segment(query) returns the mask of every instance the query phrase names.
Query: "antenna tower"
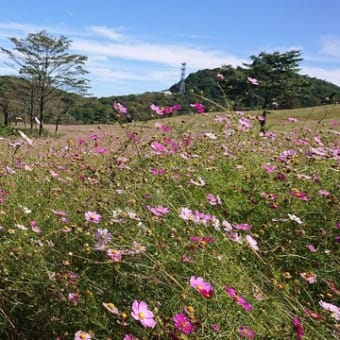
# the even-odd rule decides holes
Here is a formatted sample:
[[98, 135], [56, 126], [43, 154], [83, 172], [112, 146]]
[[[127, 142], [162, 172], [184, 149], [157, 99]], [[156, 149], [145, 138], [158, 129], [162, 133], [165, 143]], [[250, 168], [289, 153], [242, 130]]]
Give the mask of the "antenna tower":
[[180, 65], [182, 65], [181, 70], [181, 77], [179, 91], [180, 94], [184, 94], [185, 92], [185, 76], [186, 64], [185, 62]]

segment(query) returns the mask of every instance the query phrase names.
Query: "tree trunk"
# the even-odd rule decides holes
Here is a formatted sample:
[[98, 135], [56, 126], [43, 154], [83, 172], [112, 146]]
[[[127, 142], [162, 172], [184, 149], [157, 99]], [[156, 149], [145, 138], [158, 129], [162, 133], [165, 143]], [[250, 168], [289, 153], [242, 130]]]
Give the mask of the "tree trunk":
[[45, 96], [41, 95], [39, 107], [39, 122], [40, 120], [39, 129], [39, 136], [42, 136], [43, 128], [43, 122], [44, 106], [44, 97]]

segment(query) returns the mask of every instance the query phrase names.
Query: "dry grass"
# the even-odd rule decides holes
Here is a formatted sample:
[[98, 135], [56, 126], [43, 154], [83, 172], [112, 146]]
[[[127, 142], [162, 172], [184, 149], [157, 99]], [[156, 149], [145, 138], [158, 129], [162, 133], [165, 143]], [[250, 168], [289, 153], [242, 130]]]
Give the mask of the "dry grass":
[[[125, 140], [127, 132], [131, 132], [136, 133], [141, 140], [149, 140], [153, 135], [158, 135], [162, 132], [154, 126], [157, 122], [175, 128], [183, 133], [189, 130], [194, 134], [197, 132], [199, 134], [203, 127], [206, 129], [212, 128], [214, 124], [214, 118], [219, 115], [231, 114], [227, 112], [211, 112], [204, 115], [196, 114], [182, 115], [143, 122], [137, 122], [121, 125], [117, 124], [103, 125], [60, 125], [57, 134], [55, 134], [55, 125], [44, 125], [44, 127], [49, 133], [50, 137], [35, 139], [35, 148], [57, 146], [63, 145], [68, 142], [76, 141], [78, 137], [87, 138], [92, 135], [97, 134], [107, 134], [118, 143]], [[267, 117], [267, 129], [276, 132], [288, 131], [309, 128], [316, 131], [319, 128], [325, 128], [325, 126], [340, 131], [340, 123], [332, 124], [335, 120], [340, 118], [340, 105], [328, 105], [309, 108], [286, 110], [274, 110], [269, 113]], [[251, 119], [257, 124], [256, 115], [260, 113], [259, 111], [249, 111], [244, 114]], [[299, 120], [294, 123], [288, 121], [288, 117], [294, 117]]]

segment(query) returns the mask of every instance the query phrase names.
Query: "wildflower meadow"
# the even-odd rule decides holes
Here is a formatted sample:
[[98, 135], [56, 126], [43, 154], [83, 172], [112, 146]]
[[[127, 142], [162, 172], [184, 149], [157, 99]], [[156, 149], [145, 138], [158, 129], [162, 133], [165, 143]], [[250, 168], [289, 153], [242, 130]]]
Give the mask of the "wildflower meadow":
[[[0, 339], [7, 339], [262, 339], [335, 339], [340, 337], [340, 229], [339, 196], [340, 125], [337, 104], [313, 109], [276, 111], [267, 116], [267, 132], [259, 134], [258, 112], [204, 112], [204, 105], [192, 102], [192, 115], [167, 115], [180, 107], [159, 108], [155, 102], [151, 108], [160, 119], [115, 125], [60, 127], [58, 134], [39, 138], [29, 137], [24, 129], [19, 129], [16, 137], [0, 138]], [[122, 115], [129, 109], [116, 102], [115, 107]]]

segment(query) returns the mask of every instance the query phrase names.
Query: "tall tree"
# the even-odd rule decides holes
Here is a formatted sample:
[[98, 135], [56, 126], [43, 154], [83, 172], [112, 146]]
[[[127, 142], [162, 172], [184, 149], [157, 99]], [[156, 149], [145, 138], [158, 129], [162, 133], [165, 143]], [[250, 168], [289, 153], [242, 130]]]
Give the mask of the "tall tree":
[[18, 39], [14, 37], [9, 39], [15, 46], [12, 51], [1, 47], [1, 51], [7, 55], [13, 62], [21, 77], [25, 78], [30, 85], [31, 94], [34, 92], [39, 108], [39, 135], [42, 134], [45, 107], [47, 102], [60, 95], [60, 90], [81, 92], [79, 93], [85, 93], [88, 88], [88, 81], [84, 76], [88, 73], [83, 67], [87, 59], [86, 56], [67, 53], [71, 45], [71, 41], [62, 35], [58, 38], [52, 37], [45, 31], [28, 34], [26, 38], [22, 39]]
[[297, 50], [292, 50], [284, 53], [277, 52], [269, 53], [262, 52], [256, 56], [254, 55], [250, 57], [252, 63], [243, 65], [247, 68], [251, 82], [253, 79], [253, 91], [260, 101], [260, 105], [263, 109], [261, 129], [261, 132], [265, 132], [265, 125], [267, 110], [270, 108], [274, 101], [280, 103], [280, 100], [295, 95], [298, 90], [303, 86], [298, 75], [299, 68], [298, 67], [303, 58], [301, 58], [301, 52]]

